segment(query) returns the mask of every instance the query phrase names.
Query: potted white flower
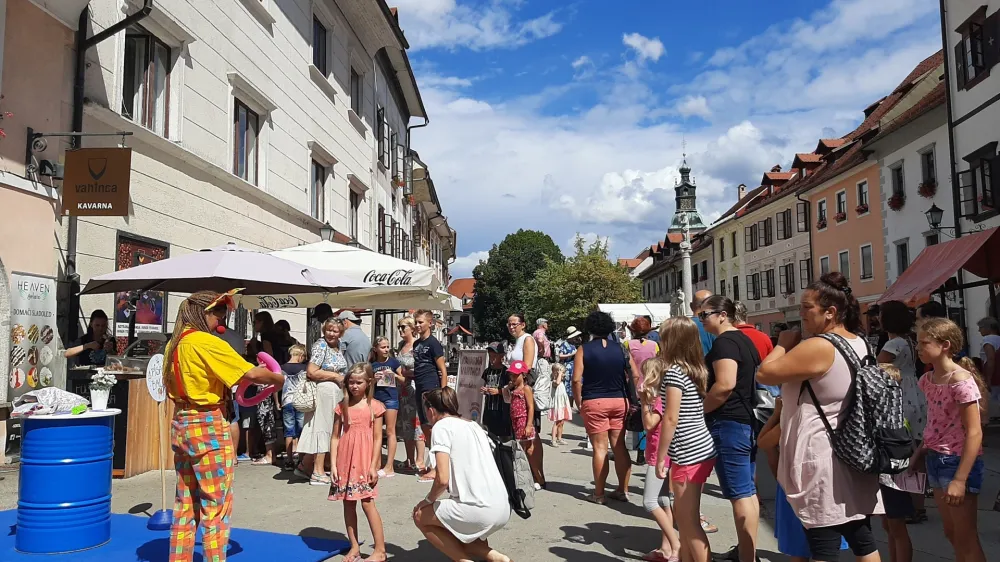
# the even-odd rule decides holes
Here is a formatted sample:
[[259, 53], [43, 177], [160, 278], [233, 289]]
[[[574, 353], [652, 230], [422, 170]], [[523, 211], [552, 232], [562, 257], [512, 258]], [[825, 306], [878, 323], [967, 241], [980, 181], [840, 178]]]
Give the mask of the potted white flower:
[[116, 384], [117, 380], [116, 375], [100, 370], [92, 376], [90, 386], [91, 406], [93, 410], [98, 411], [107, 409], [111, 388]]

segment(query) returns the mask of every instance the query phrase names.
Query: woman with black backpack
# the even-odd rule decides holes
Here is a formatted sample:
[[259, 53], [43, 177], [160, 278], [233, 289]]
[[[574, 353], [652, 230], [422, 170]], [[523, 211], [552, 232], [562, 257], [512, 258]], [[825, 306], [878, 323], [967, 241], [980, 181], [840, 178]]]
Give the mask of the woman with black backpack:
[[849, 396], [853, 374], [846, 358], [828, 338], [838, 338], [861, 359], [870, 354], [867, 341], [860, 335], [860, 309], [846, 278], [840, 272], [830, 272], [810, 284], [802, 296], [800, 306], [803, 329], [812, 337], [803, 341], [798, 331], [783, 331], [774, 350], [760, 366], [757, 377], [760, 384], [782, 384], [783, 405], [780, 423], [781, 428], [778, 479], [785, 491], [789, 503], [803, 523], [813, 560], [820, 562], [832, 562], [840, 559], [839, 552], [842, 537], [846, 539], [859, 562], [876, 562], [880, 560], [871, 528], [871, 515], [884, 513], [880, 495], [878, 474], [864, 474], [853, 469], [836, 455], [821, 414], [814, 404], [812, 394], [829, 422], [835, 426], [852, 402]]

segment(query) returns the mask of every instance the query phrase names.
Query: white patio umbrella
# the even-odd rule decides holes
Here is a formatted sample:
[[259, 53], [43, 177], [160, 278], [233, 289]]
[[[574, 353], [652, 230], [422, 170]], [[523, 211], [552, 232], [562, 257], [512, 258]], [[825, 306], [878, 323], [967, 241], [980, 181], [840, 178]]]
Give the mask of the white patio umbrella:
[[462, 310], [461, 302], [442, 289], [441, 281], [432, 268], [376, 252], [327, 241], [275, 251], [271, 255], [301, 264], [313, 270], [339, 274], [367, 287], [345, 293], [333, 294], [304, 294], [290, 293], [279, 298], [259, 299], [245, 295], [240, 301], [249, 308], [270, 308], [313, 307], [323, 302], [327, 302], [336, 308], [361, 308], [406, 310], [418, 308], [437, 310]]

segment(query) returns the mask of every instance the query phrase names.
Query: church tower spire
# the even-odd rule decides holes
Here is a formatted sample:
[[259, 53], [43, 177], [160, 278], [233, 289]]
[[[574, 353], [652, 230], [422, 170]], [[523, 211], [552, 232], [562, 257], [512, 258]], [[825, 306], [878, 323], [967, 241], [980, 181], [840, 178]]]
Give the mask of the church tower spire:
[[691, 233], [696, 233], [706, 230], [707, 226], [697, 209], [696, 196], [697, 185], [691, 176], [691, 169], [686, 160], [686, 141], [685, 139], [682, 163], [679, 169], [680, 179], [675, 185], [675, 212], [668, 231], [670, 233], [683, 233], [685, 223], [681, 216], [686, 216], [686, 223]]

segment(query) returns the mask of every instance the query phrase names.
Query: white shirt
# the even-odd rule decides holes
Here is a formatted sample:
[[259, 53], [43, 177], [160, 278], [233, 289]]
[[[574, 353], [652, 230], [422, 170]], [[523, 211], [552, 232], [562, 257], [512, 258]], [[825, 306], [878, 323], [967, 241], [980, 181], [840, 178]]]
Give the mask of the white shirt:
[[508, 501], [506, 488], [495, 462], [490, 442], [482, 428], [478, 424], [455, 417], [447, 417], [439, 420], [433, 425], [431, 439], [431, 453], [443, 452], [450, 455], [450, 479], [448, 489], [451, 499], [457, 502], [482, 507], [506, 506]]
[[980, 352], [980, 358], [985, 365], [987, 359], [985, 349], [985, 345], [991, 345], [996, 353], [1000, 353], [1000, 335], [992, 334], [984, 336]]
[[919, 377], [920, 374], [916, 373], [916, 366], [914, 360], [914, 352], [915, 350], [907, 340], [901, 337], [897, 337], [887, 341], [882, 350], [895, 356], [895, 359], [891, 362], [901, 372], [904, 377]]
[[534, 367], [534, 360], [537, 356], [537, 348], [535, 355], [530, 362], [524, 356], [524, 345], [526, 340], [531, 337], [531, 334], [525, 333], [518, 338], [513, 346], [508, 349], [505, 359], [505, 364], [509, 366], [514, 361], [520, 360], [525, 362]]

